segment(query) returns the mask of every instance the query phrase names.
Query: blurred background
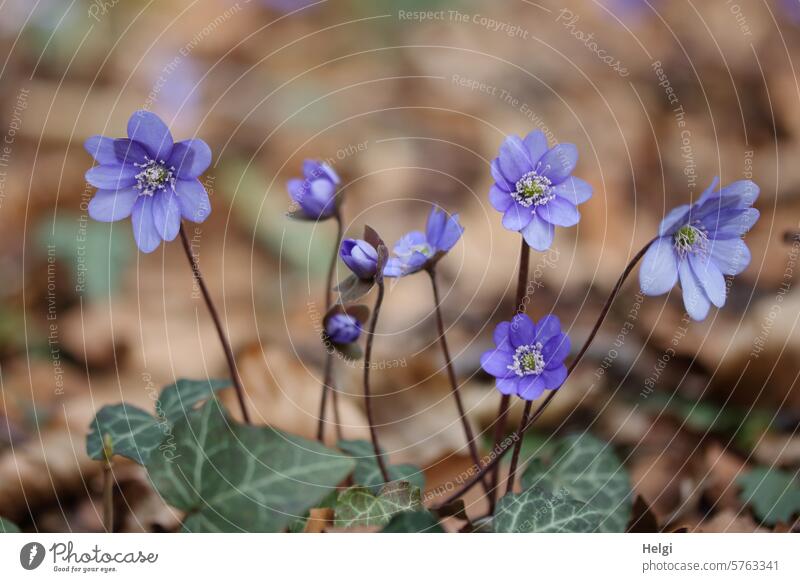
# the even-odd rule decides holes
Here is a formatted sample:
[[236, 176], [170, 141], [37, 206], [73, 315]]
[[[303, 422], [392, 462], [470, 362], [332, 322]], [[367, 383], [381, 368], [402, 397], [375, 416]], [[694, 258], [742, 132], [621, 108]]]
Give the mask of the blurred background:
[[[596, 189], [576, 228], [558, 230], [552, 252], [531, 254], [529, 314], [536, 319], [554, 312], [579, 346], [626, 262], [649, 240], [668, 209], [697, 197], [717, 175], [724, 184], [747, 177], [759, 183], [761, 220], [747, 238], [754, 260], [730, 286], [727, 305], [703, 322], [688, 322], [678, 292], [644, 299], [634, 278], [627, 284], [591, 350], [525, 443], [528, 451], [547, 446], [553, 435], [587, 431], [611, 442], [630, 473], [634, 488], [664, 527], [720, 531], [765, 530], [741, 500], [738, 476], [758, 467], [796, 476], [800, 463], [799, 243], [786, 242], [784, 232], [800, 229], [800, 4], [795, 0], [648, 0], [501, 0], [322, 0], [0, 0], [0, 362], [0, 513], [32, 531], [98, 531], [101, 466], [84, 454], [88, 425], [98, 407], [122, 400], [150, 409], [154, 391], [180, 377], [226, 376], [224, 355], [177, 241], [147, 256], [136, 251], [129, 220], [111, 225], [90, 222], [86, 207], [93, 193], [83, 175], [93, 163], [81, 144], [94, 133], [122, 137], [130, 112], [145, 108], [162, 115], [178, 140], [197, 136], [211, 144], [215, 159], [204, 178], [214, 209], [208, 221], [189, 230], [198, 258], [229, 332], [253, 410], [259, 421], [314, 438], [323, 360], [317, 329], [323, 307], [325, 271], [335, 239], [335, 225], [290, 222], [285, 185], [306, 158], [327, 159], [344, 179], [346, 233], [358, 237], [368, 223], [391, 245], [406, 230], [421, 229], [433, 202], [460, 216], [466, 235], [439, 267], [445, 321], [471, 421], [487, 444], [500, 397], [478, 364], [495, 324], [513, 313], [519, 239], [488, 204], [489, 164], [506, 135], [541, 129], [551, 142], [575, 142], [581, 155], [576, 173]], [[376, 340], [375, 402], [383, 444], [394, 460], [424, 466], [429, 489], [448, 481], [470, 465], [437, 344], [429, 281], [420, 274], [389, 285]], [[178, 520], [151, 491], [141, 467], [117, 466], [119, 530], [172, 531]], [[351, 439], [366, 436], [359, 368], [338, 364], [336, 374], [344, 435]], [[471, 513], [483, 511], [477, 488], [468, 499]]]

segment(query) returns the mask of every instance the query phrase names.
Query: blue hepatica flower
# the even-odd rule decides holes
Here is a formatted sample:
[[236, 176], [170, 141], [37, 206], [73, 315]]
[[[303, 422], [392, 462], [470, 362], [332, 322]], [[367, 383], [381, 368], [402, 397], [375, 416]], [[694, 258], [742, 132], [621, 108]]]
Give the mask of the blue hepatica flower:
[[501, 322], [494, 331], [495, 349], [485, 352], [481, 358], [481, 365], [485, 371], [496, 378], [497, 389], [504, 395], [516, 395], [526, 400], [535, 400], [546, 390], [557, 390], [564, 382], [567, 376], [567, 369], [563, 362], [570, 352], [570, 341], [568, 336], [561, 332], [560, 320], [554, 315], [546, 316], [536, 324], [524, 313], [515, 316], [511, 322]]
[[343, 239], [340, 249], [340, 256], [351, 271], [360, 279], [368, 280], [374, 278], [377, 272], [378, 257], [378, 253], [374, 246], [364, 240], [358, 239]]
[[149, 111], [137, 111], [130, 117], [127, 128], [128, 138], [116, 139], [100, 136], [90, 137], [83, 145], [99, 164], [86, 172], [86, 180], [99, 190], [89, 203], [89, 214], [95, 221], [112, 222], [131, 217], [135, 240], [139, 249], [146, 253], [153, 252], [163, 240], [171, 241], [178, 235], [182, 218], [197, 223], [203, 222], [210, 214], [210, 201], [205, 188], [198, 178], [211, 164], [211, 150], [205, 142], [199, 139], [192, 139], [175, 143], [169, 129], [159, 117]]
[[337, 187], [340, 183], [340, 179], [336, 172], [326, 163], [314, 160], [306, 160], [303, 164], [304, 179], [293, 179], [288, 182], [287, 188], [292, 199], [298, 206], [304, 217], [310, 220], [326, 219], [334, 215], [336, 211], [336, 195]]
[[393, 250], [396, 256], [389, 259], [384, 269], [384, 275], [388, 277], [402, 277], [417, 272], [427, 266], [430, 261], [438, 260], [442, 255], [450, 250], [460, 238], [464, 231], [463, 227], [459, 223], [458, 215], [448, 216], [446, 212], [438, 207], [434, 207], [429, 215], [425, 233], [418, 231], [409, 232], [398, 241]]
[[552, 244], [555, 226], [571, 227], [579, 222], [580, 216], [576, 205], [588, 201], [592, 194], [592, 188], [587, 182], [571, 176], [578, 159], [577, 148], [572, 144], [560, 144], [548, 149], [546, 137], [541, 131], [536, 130], [528, 134], [523, 140], [516, 136], [509, 136], [501, 146], [498, 157], [491, 163], [491, 170], [495, 183], [490, 192], [490, 202], [495, 209], [504, 213], [502, 222], [506, 229], [520, 232], [531, 247], [539, 251], [547, 250]]
[[654, 296], [666, 293], [680, 280], [685, 308], [694, 320], [704, 320], [711, 306], [723, 307], [726, 299], [726, 284], [724, 275], [738, 275], [749, 265], [752, 255], [741, 237], [750, 230], [759, 217], [759, 211], [751, 207], [759, 195], [759, 186], [748, 180], [735, 182], [717, 191], [718, 179], [715, 179], [697, 202], [691, 205], [683, 205], [671, 211], [661, 223], [658, 237], [645, 255], [640, 272], [641, 290], [647, 295]]
[[336, 344], [349, 344], [358, 340], [362, 330], [362, 323], [355, 317], [346, 313], [337, 313], [328, 318], [325, 324], [325, 332], [330, 339]]

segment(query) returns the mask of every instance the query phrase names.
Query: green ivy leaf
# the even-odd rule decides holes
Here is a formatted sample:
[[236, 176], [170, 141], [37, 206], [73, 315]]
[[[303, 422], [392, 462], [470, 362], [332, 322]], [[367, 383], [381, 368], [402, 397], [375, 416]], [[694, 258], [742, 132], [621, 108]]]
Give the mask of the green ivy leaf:
[[606, 513], [600, 525], [599, 532], [624, 532], [632, 511], [632, 492], [628, 474], [612, 450], [610, 445], [586, 433], [564, 437], [557, 444], [552, 462], [546, 464], [540, 459], [534, 459], [528, 466], [522, 476], [522, 488], [539, 487], [554, 494], [562, 490], [568, 492], [570, 498], [585, 503], [589, 503], [594, 509]]
[[[372, 442], [361, 440], [342, 440], [337, 443], [337, 447], [355, 459], [356, 467], [353, 476], [354, 484], [366, 486], [375, 494], [379, 492], [384, 483], [374, 452]], [[396, 465], [390, 465], [386, 468], [392, 481], [406, 481], [420, 489], [424, 488], [425, 478], [423, 471], [419, 467], [409, 464], [400, 464]]]
[[420, 510], [416, 511], [406, 511], [398, 514], [391, 518], [391, 520], [382, 530], [383, 533], [444, 533], [444, 530], [439, 522], [433, 514], [426, 510]]
[[601, 524], [607, 517], [606, 512], [572, 497], [569, 492], [563, 489], [554, 494], [538, 486], [534, 486], [519, 494], [509, 494], [499, 499], [493, 521], [494, 531], [500, 533], [558, 533], [562, 532], [583, 533], [602, 531]]
[[210, 379], [199, 380], [179, 379], [176, 383], [169, 385], [162, 390], [157, 405], [157, 412], [159, 416], [165, 418], [172, 424], [185, 417], [188, 412], [197, 404], [210, 398], [218, 391], [232, 385], [230, 380]]
[[800, 487], [793, 473], [758, 466], [748, 473], [740, 476], [736, 481], [743, 487], [739, 497], [741, 501], [751, 506], [757, 518], [767, 524], [773, 525], [780, 521], [786, 523], [790, 523], [794, 515], [800, 512]]
[[156, 489], [168, 504], [188, 513], [183, 530], [203, 532], [270, 532], [281, 531], [295, 519], [320, 502], [352, 471], [354, 464], [351, 459], [314, 442], [269, 428], [236, 424], [225, 415], [217, 401], [209, 401], [198, 410], [193, 410], [175, 424], [171, 441], [175, 449], [155, 455], [148, 466], [150, 477]]
[[347, 528], [359, 526], [363, 527], [380, 526], [386, 525], [394, 515], [405, 511], [422, 509], [421, 496], [420, 490], [407, 482], [393, 482], [384, 486], [378, 495], [374, 495], [368, 488], [360, 486], [351, 487], [342, 492], [339, 496], [335, 512], [337, 526]]
[[20, 531], [18, 527], [11, 522], [1, 517], [0, 518], [0, 533], [19, 533]]
[[120, 403], [120, 404], [105, 406], [99, 410], [89, 427], [90, 431], [86, 443], [86, 450], [89, 457], [96, 460], [104, 460], [103, 440], [106, 435], [110, 437], [113, 450], [113, 454], [128, 458], [142, 465], [146, 465], [152, 452], [158, 448], [165, 434], [156, 418], [137, 407]]

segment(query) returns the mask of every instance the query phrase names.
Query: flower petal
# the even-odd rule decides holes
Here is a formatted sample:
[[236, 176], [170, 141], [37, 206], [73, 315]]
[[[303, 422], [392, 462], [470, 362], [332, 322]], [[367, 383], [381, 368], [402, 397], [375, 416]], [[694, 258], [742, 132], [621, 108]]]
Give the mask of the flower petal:
[[135, 175], [139, 172], [135, 166], [127, 165], [101, 165], [92, 167], [86, 172], [85, 177], [88, 183], [97, 188], [108, 190], [118, 190], [134, 186], [136, 183]]
[[518, 383], [517, 390], [518, 395], [522, 398], [529, 401], [536, 400], [544, 392], [546, 385], [544, 378], [540, 375], [532, 375], [521, 378]]
[[679, 228], [687, 223], [691, 206], [687, 204], [677, 207], [670, 211], [660, 224], [658, 233], [661, 237], [673, 234]]
[[546, 344], [553, 338], [560, 334], [561, 334], [561, 326], [559, 318], [556, 316], [551, 314], [544, 317], [536, 324], [535, 337], [534, 341], [540, 342]]
[[717, 264], [724, 275], [737, 275], [744, 271], [751, 261], [751, 254], [744, 240], [738, 238], [733, 239], [711, 240], [708, 243], [711, 257], [717, 262]]
[[114, 139], [99, 135], [95, 135], [87, 139], [84, 143], [84, 147], [89, 154], [101, 165], [111, 165], [118, 164], [119, 160], [117, 159], [114, 147]]
[[196, 178], [205, 172], [210, 165], [212, 160], [212, 153], [210, 148], [202, 139], [191, 139], [176, 143], [173, 148], [167, 164], [175, 168], [176, 176], [180, 179], [191, 179]]
[[758, 186], [753, 182], [749, 180], [742, 180], [731, 183], [720, 190], [720, 196], [724, 198], [730, 197], [734, 197], [738, 199], [738, 204], [742, 207], [749, 207], [753, 205], [759, 196], [760, 190]]
[[569, 354], [571, 346], [570, 338], [565, 334], [559, 333], [546, 342], [542, 350], [542, 355], [545, 362], [545, 368], [550, 369], [561, 365]]
[[523, 142], [528, 151], [528, 155], [531, 167], [535, 167], [538, 162], [547, 151], [548, 147], [547, 139], [544, 133], [540, 130], [533, 130], [524, 138]]
[[98, 190], [90, 202], [88, 207], [89, 217], [100, 222], [112, 222], [126, 218], [130, 216], [132, 209], [139, 195], [138, 190], [134, 187], [118, 190]]
[[134, 236], [138, 247], [143, 253], [149, 253], [153, 251], [160, 245], [161, 239], [155, 225], [153, 217], [153, 196], [139, 196], [133, 208], [131, 216]]
[[154, 113], [145, 110], [141, 110], [134, 113], [129, 119], [127, 129], [129, 138], [140, 143], [146, 148], [152, 159], [160, 161], [169, 159], [173, 146], [173, 138], [166, 124]]
[[513, 349], [510, 342], [509, 335], [511, 324], [510, 322], [501, 322], [496, 327], [493, 334], [493, 339], [498, 349], [509, 350]]
[[554, 236], [554, 226], [540, 218], [538, 215], [534, 214], [532, 219], [528, 225], [522, 231], [523, 236], [528, 245], [532, 248], [538, 251], [545, 251], [551, 246]]
[[554, 390], [561, 387], [566, 379], [568, 372], [566, 366], [562, 365], [553, 369], [545, 369], [540, 376], [543, 380], [544, 384], [547, 389]]
[[163, 240], [167, 241], [171, 241], [175, 239], [179, 231], [181, 222], [181, 210], [179, 204], [177, 195], [173, 192], [161, 191], [153, 196], [153, 218], [156, 229]]
[[725, 305], [726, 295], [726, 285], [725, 278], [714, 260], [709, 257], [702, 257], [695, 253], [689, 255], [688, 260], [694, 274], [711, 303], [720, 308]]
[[426, 225], [426, 239], [431, 245], [435, 246], [435, 244], [440, 239], [445, 227], [447, 219], [447, 214], [437, 206], [434, 206], [429, 214]]
[[305, 194], [305, 181], [300, 179], [294, 178], [296, 179], [290, 179], [287, 183], [287, 190], [289, 194], [293, 201], [299, 203]]
[[566, 143], [556, 145], [541, 157], [538, 163], [536, 170], [539, 174], [544, 176], [551, 180], [552, 184], [559, 184], [565, 181], [574, 170], [577, 164], [578, 156], [577, 147], [573, 144]]
[[551, 191], [558, 196], [566, 199], [576, 206], [587, 201], [591, 198], [593, 191], [592, 187], [588, 182], [576, 177], [571, 176], [559, 184], [553, 186]]
[[507, 137], [500, 148], [498, 160], [503, 175], [511, 184], [515, 184], [521, 177], [533, 169], [533, 165], [528, 156], [528, 149], [520, 138], [516, 135], [512, 135]]
[[496, 378], [496, 387], [502, 394], [507, 395], [516, 395], [518, 391], [519, 378], [515, 375], [507, 378]]
[[739, 238], [750, 230], [755, 224], [760, 217], [760, 213], [755, 207], [737, 211], [723, 213], [716, 229], [710, 230], [709, 235], [711, 239], [726, 239]]
[[532, 209], [521, 205], [515, 201], [509, 207], [505, 212], [502, 221], [504, 228], [513, 231], [520, 231], [526, 227], [531, 221], [533, 217]]
[[139, 143], [127, 138], [114, 139], [114, 147], [117, 163], [128, 164], [142, 164], [146, 162], [148, 153], [146, 149]]
[[187, 220], [197, 223], [202, 223], [209, 216], [211, 211], [210, 202], [207, 191], [201, 182], [197, 179], [191, 180], [180, 180], [176, 180], [174, 189], [178, 197], [178, 201], [182, 217]]
[[687, 312], [693, 320], [700, 321], [705, 319], [708, 314], [711, 304], [696, 278], [687, 260], [683, 260], [679, 262], [679, 275], [683, 296], [684, 305]]
[[499, 164], [499, 158], [495, 158], [490, 165], [491, 174], [496, 183], [496, 186], [507, 192], [514, 192], [516, 188], [515, 182], [510, 182], [506, 179], [501, 170]]
[[643, 259], [639, 274], [640, 285], [643, 293], [649, 296], [657, 296], [668, 292], [678, 281], [678, 259], [670, 237], [662, 237], [653, 242]]
[[481, 363], [482, 369], [491, 375], [500, 378], [508, 377], [515, 374], [509, 368], [513, 363], [513, 354], [499, 349], [493, 349], [483, 353], [480, 359]]
[[514, 201], [510, 194], [495, 185], [491, 187], [489, 194], [489, 199], [493, 208], [501, 212], [505, 212]]
[[566, 199], [556, 196], [544, 205], [537, 208], [536, 213], [549, 223], [557, 226], [570, 227], [576, 225], [580, 219], [580, 214], [575, 205], [574, 205]]
[[310, 181], [318, 179], [327, 179], [335, 185], [339, 185], [341, 180], [338, 175], [331, 166], [326, 163], [315, 160], [304, 160], [303, 165], [303, 173], [305, 178]]
[[534, 343], [536, 331], [536, 326], [528, 315], [524, 314], [516, 314], [512, 319], [509, 331], [509, 338], [513, 347], [516, 348], [522, 345], [528, 345]]

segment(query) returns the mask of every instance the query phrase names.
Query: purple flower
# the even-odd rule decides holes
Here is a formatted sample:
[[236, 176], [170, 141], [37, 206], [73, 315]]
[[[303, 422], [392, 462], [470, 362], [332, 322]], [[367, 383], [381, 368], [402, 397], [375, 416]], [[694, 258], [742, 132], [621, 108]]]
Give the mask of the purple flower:
[[292, 199], [299, 207], [302, 214], [306, 219], [315, 220], [325, 219], [334, 215], [336, 211], [336, 195], [337, 187], [340, 183], [340, 178], [332, 168], [324, 162], [312, 160], [306, 160], [303, 164], [304, 179], [293, 179], [288, 182], [287, 188]]
[[526, 400], [535, 400], [546, 390], [554, 390], [560, 387], [567, 377], [567, 369], [563, 362], [570, 352], [570, 341], [568, 336], [561, 332], [560, 320], [551, 314], [543, 318], [535, 325], [526, 314], [518, 314], [509, 322], [501, 322], [494, 331], [495, 349], [485, 352], [481, 358], [482, 369], [496, 378], [497, 389], [504, 395], [516, 395]]
[[86, 172], [86, 180], [98, 190], [88, 205], [89, 214], [95, 221], [112, 222], [131, 217], [135, 239], [139, 249], [146, 253], [153, 252], [163, 240], [171, 241], [178, 235], [182, 218], [197, 223], [203, 222], [210, 213], [210, 201], [204, 185], [197, 179], [211, 164], [211, 150], [205, 142], [197, 138], [175, 143], [169, 129], [157, 115], [147, 111], [137, 111], [130, 117], [127, 128], [128, 138], [116, 139], [95, 135], [84, 142], [85, 148], [99, 164]]
[[425, 267], [431, 261], [436, 260], [451, 249], [460, 238], [464, 230], [458, 220], [458, 215], [448, 216], [446, 212], [435, 205], [428, 218], [426, 232], [414, 231], [408, 233], [401, 238], [395, 246], [393, 250], [396, 256], [389, 259], [384, 269], [384, 275], [388, 277], [402, 277], [416, 272]]
[[640, 272], [641, 290], [647, 295], [654, 296], [666, 293], [680, 280], [685, 308], [693, 320], [704, 320], [712, 304], [722, 308], [726, 299], [725, 275], [738, 275], [749, 265], [752, 255], [741, 237], [751, 229], [759, 217], [759, 211], [751, 207], [759, 195], [759, 186], [748, 180], [735, 182], [715, 192], [718, 182], [717, 178], [694, 205], [683, 205], [671, 211], [661, 223], [658, 237], [645, 254]]
[[789, 18], [795, 25], [800, 25], [800, 0], [780, 0], [779, 6], [781, 7], [783, 11], [785, 16]]
[[357, 341], [362, 331], [362, 323], [355, 317], [346, 313], [337, 313], [328, 318], [325, 324], [325, 331], [328, 337], [336, 344], [348, 344]]
[[509, 136], [502, 145], [498, 157], [492, 161], [491, 170], [495, 183], [490, 192], [490, 202], [495, 209], [504, 213], [502, 222], [505, 229], [521, 232], [528, 245], [539, 251], [547, 250], [552, 244], [555, 226], [571, 227], [579, 222], [580, 216], [577, 205], [587, 201], [591, 197], [592, 189], [588, 183], [570, 175], [576, 166], [578, 155], [576, 147], [572, 144], [560, 144], [548, 149], [545, 135], [537, 130], [528, 134], [523, 140], [516, 136]]
[[352, 272], [360, 279], [373, 279], [377, 273], [378, 253], [374, 246], [364, 240], [358, 239], [344, 239], [341, 244], [340, 253], [341, 258]]

